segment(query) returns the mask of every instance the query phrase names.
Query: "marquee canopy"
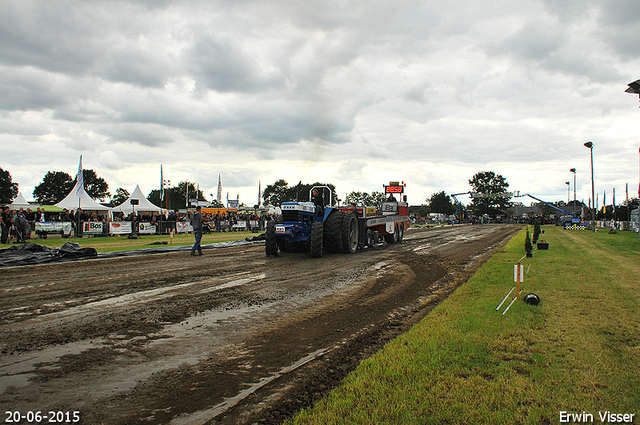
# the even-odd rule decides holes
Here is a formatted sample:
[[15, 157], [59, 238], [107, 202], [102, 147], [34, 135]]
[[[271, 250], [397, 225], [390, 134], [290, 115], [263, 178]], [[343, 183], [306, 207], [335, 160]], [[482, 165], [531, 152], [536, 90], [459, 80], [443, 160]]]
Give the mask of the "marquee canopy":
[[[126, 200], [121, 204], [112, 208], [112, 212], [121, 212], [129, 215], [132, 211], [141, 212], [161, 212], [161, 208], [151, 203], [143, 194], [141, 190], [138, 185], [137, 185], [134, 191], [127, 200]], [[131, 199], [139, 201], [137, 205], [131, 205]]]
[[28, 208], [31, 206], [30, 205], [21, 192], [19, 192], [17, 197], [10, 205], [10, 209]]
[[110, 211], [111, 208], [102, 205], [91, 198], [86, 192], [83, 187], [76, 183], [76, 184], [69, 194], [61, 201], [55, 205], [61, 208], [66, 208], [70, 210], [75, 210], [79, 208], [86, 211]]

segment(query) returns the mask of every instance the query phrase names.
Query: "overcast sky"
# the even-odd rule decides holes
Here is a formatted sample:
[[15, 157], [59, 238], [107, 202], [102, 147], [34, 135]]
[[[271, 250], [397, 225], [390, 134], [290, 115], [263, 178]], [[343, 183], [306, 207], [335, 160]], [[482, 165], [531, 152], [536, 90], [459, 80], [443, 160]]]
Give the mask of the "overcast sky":
[[573, 166], [577, 169], [577, 198], [588, 202], [591, 190], [589, 150], [582, 145], [590, 139], [594, 144], [595, 181], [601, 204], [604, 190], [609, 204], [615, 186], [617, 204], [623, 199], [626, 182], [631, 196], [638, 196], [640, 123], [639, 96], [624, 93], [628, 83], [640, 79], [640, 9], [636, 0], [574, 0], [282, 1], [270, 0], [178, 1], [54, 1], [0, 0], [0, 167], [9, 171], [27, 200], [48, 171], [63, 171], [75, 176], [81, 154], [85, 166], [107, 180], [112, 195], [119, 186], [132, 192], [138, 183], [145, 194], [160, 187], [160, 163], [172, 184], [187, 180], [197, 183], [207, 198], [216, 193], [218, 174], [222, 175], [223, 191], [251, 206], [257, 202], [258, 180], [264, 187], [283, 177], [291, 185], [321, 181], [334, 183], [342, 199], [348, 192], [381, 190], [391, 180], [405, 180], [410, 204], [417, 204], [442, 189], [449, 194], [470, 191], [468, 180], [480, 170], [503, 174], [513, 189], [552, 201], [567, 200], [567, 180], [573, 196]]

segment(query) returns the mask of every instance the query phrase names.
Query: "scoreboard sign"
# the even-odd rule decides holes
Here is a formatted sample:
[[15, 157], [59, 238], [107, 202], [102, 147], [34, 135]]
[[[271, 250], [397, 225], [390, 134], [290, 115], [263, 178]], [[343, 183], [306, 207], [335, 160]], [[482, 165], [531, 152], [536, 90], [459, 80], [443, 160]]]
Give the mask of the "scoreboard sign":
[[392, 186], [385, 186], [385, 193], [403, 193], [403, 186], [399, 185], [396, 185]]

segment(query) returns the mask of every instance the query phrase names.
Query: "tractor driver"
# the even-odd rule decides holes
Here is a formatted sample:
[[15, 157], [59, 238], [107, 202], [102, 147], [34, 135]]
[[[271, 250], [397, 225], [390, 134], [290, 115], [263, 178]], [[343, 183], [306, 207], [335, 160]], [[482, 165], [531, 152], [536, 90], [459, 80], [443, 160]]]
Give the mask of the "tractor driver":
[[312, 194], [311, 200], [314, 204], [316, 208], [316, 215], [317, 215], [322, 211], [324, 210], [324, 200], [322, 196], [319, 193], [317, 189], [313, 189]]

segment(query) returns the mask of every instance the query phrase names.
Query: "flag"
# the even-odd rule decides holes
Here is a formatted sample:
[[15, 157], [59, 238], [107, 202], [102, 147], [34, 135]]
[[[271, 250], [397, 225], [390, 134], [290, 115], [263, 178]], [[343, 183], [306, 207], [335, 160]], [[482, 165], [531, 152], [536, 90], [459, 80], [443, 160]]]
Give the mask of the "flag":
[[613, 189], [613, 209], [614, 219], [615, 217], [615, 207], [616, 209], [615, 204], [615, 186]]
[[606, 213], [606, 189], [603, 194], [603, 211], [605, 215]]
[[261, 204], [261, 182], [259, 179], [259, 183], [258, 200], [258, 208]]
[[82, 197], [82, 194], [84, 190], [83, 167], [82, 169], [82, 155], [80, 156], [78, 172], [76, 179], [77, 183], [77, 192], [76, 192], [78, 197]]
[[164, 184], [162, 163], [161, 165], [160, 182], [161, 182], [160, 189], [160, 200], [163, 201], [164, 199]]
[[629, 204], [628, 189], [628, 183], [626, 183], [626, 205], [628, 208]]
[[222, 193], [221, 178], [220, 173], [219, 175], [219, 179], [217, 193], [217, 201], [220, 202], [221, 200]]

